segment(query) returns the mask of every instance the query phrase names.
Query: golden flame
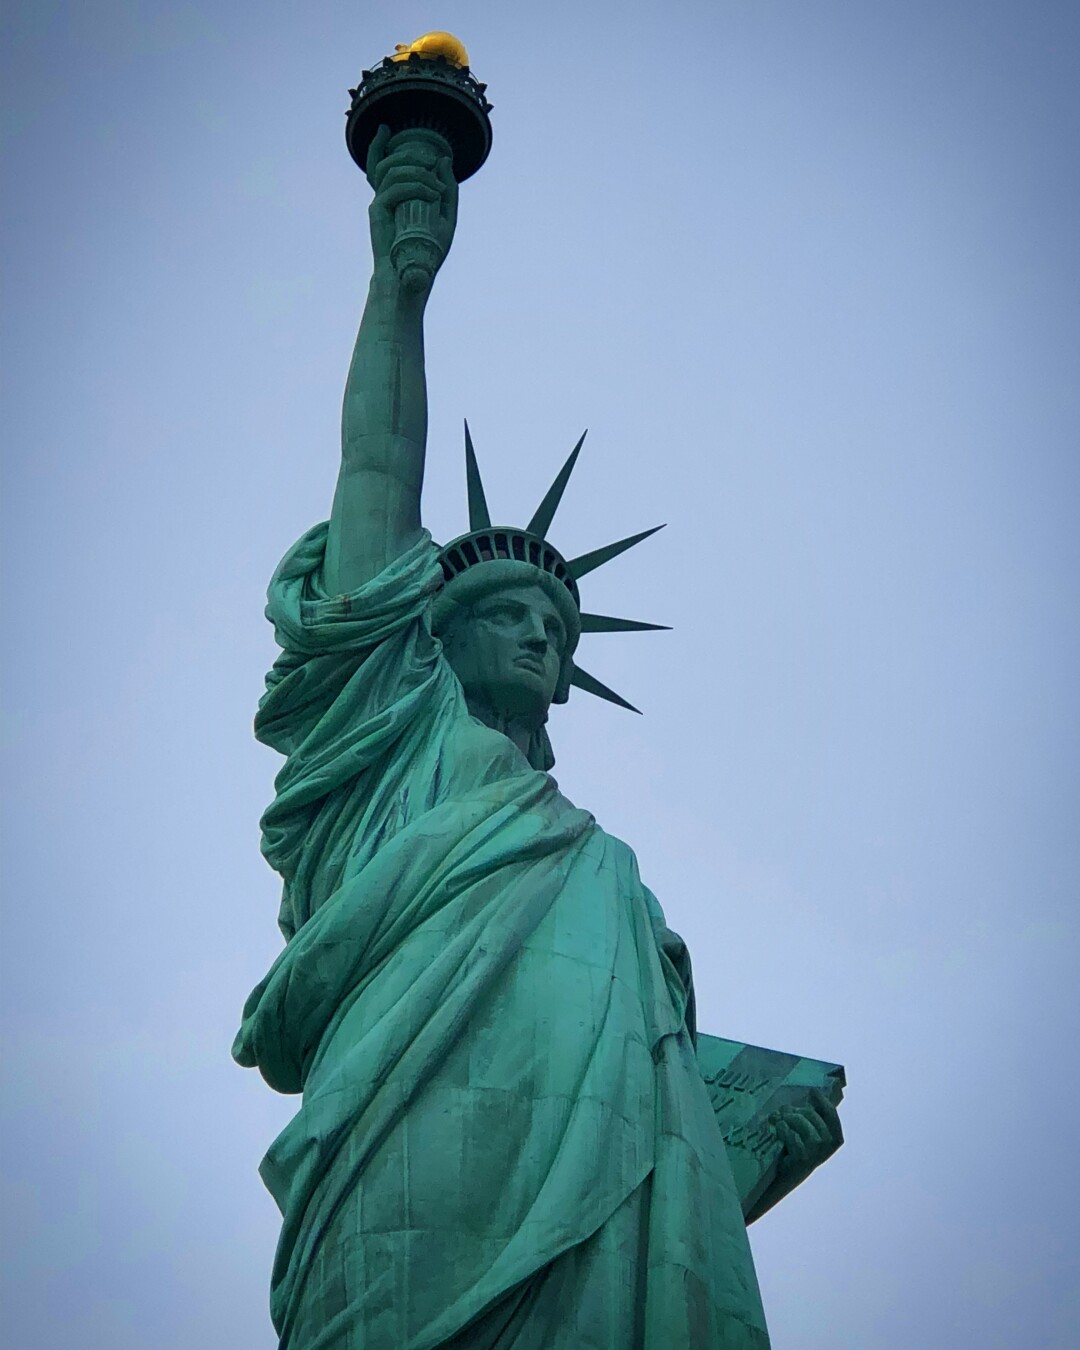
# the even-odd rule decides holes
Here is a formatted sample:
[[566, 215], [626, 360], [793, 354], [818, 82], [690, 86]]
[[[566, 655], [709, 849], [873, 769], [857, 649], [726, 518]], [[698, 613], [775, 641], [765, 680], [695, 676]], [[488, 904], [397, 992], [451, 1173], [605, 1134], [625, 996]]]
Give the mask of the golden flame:
[[405, 61], [414, 52], [424, 59], [431, 59], [442, 56], [452, 65], [458, 68], [468, 67], [469, 63], [468, 53], [462, 42], [451, 33], [443, 31], [434, 31], [423, 35], [409, 45], [395, 44], [395, 54], [390, 58], [395, 61]]

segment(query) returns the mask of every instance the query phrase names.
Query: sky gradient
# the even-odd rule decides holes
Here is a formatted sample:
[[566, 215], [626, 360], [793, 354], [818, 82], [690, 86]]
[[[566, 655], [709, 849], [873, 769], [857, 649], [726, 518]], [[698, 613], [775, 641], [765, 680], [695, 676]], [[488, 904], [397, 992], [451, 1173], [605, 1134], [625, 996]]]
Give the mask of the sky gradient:
[[1077, 1279], [1076, 994], [1080, 868], [1078, 563], [1080, 8], [1069, 2], [852, 4], [830, 0], [389, 4], [12, 0], [3, 17], [4, 768], [2, 1325], [19, 1350], [271, 1350], [267, 1289], [279, 1218], [255, 1168], [294, 1107], [228, 1058], [243, 1000], [277, 953], [277, 884], [257, 848], [277, 760], [251, 738], [250, 721], [274, 647], [261, 610], [268, 575], [293, 539], [328, 511], [336, 471], [341, 391], [368, 278], [367, 188], [342, 144], [346, 91], [366, 65], [431, 27], [461, 35], [495, 106], [491, 160], [463, 189], [457, 239], [427, 313], [430, 441], [424, 518], [440, 541], [465, 528], [462, 418], [468, 416], [494, 514], [523, 523], [583, 428], [591, 432], [550, 537], [567, 557], [664, 520], [668, 529], [582, 584], [585, 607], [673, 625], [672, 633], [585, 638], [582, 663], [644, 710], [640, 719], [579, 693], [551, 719], [560, 785], [638, 852], [642, 874], [691, 948], [702, 1030], [846, 1063], [845, 1149], [750, 1232], [776, 1350], [1074, 1350], [1080, 1309]]

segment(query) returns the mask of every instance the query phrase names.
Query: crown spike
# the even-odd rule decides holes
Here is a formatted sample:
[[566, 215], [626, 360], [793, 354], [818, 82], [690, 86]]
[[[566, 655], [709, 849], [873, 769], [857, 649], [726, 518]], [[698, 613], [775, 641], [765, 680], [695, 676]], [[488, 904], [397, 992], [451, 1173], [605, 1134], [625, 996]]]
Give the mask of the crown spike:
[[544, 538], [551, 524], [568, 482], [588, 429], [583, 433], [534, 514], [526, 528], [526, 532]]
[[570, 681], [571, 685], [640, 715], [640, 710], [635, 707], [611, 689], [598, 680], [575, 663]]
[[464, 424], [466, 459], [467, 487], [470, 531], [490, 528], [491, 520], [467, 420]]
[[571, 574], [576, 580], [605, 564], [623, 552], [665, 527], [659, 525], [593, 551], [568, 562], [567, 567]]
[[581, 633], [640, 632], [638, 631], [671, 631], [669, 626], [582, 612], [581, 617]]

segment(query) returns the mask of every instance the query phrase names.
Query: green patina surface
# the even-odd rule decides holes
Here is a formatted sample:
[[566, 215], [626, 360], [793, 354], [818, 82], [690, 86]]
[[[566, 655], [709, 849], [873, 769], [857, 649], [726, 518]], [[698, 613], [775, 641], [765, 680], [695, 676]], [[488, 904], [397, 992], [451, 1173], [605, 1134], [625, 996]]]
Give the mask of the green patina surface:
[[[311, 530], [285, 557], [270, 586], [268, 612], [281, 648], [256, 719], [257, 736], [286, 757], [263, 826], [263, 853], [284, 880], [280, 922], [287, 946], [248, 1001], [233, 1053], [281, 1092], [303, 1094], [298, 1114], [270, 1148], [261, 1171], [284, 1216], [271, 1290], [274, 1325], [288, 1350], [699, 1348], [749, 1350], [769, 1345], [745, 1228], [838, 1146], [839, 1068], [696, 1034], [690, 958], [640, 877], [632, 851], [564, 797], [549, 774], [548, 707], [591, 684], [574, 659], [578, 637], [629, 621], [581, 622], [575, 588], [526, 546], [547, 531], [566, 477], [523, 532], [526, 551], [462, 557], [460, 576], [423, 528], [419, 511], [427, 427], [422, 318], [431, 283], [453, 240], [457, 193], [451, 147], [428, 128], [421, 134], [377, 132], [366, 154], [375, 268], [345, 393], [341, 470], [330, 521]], [[471, 526], [491, 526], [477, 473], [469, 472]], [[422, 250], [403, 256], [404, 229], [426, 232]]]

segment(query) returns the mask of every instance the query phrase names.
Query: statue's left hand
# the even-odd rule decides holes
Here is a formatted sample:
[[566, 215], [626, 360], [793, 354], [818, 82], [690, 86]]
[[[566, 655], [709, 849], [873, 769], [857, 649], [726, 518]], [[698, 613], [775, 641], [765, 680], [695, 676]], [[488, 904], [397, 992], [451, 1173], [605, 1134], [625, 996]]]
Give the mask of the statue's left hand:
[[837, 1111], [820, 1090], [816, 1089], [810, 1093], [810, 1102], [800, 1106], [783, 1106], [772, 1114], [769, 1123], [776, 1139], [783, 1147], [779, 1165], [778, 1179], [790, 1190], [837, 1151], [843, 1142], [843, 1133]]

